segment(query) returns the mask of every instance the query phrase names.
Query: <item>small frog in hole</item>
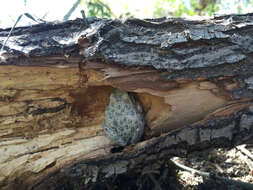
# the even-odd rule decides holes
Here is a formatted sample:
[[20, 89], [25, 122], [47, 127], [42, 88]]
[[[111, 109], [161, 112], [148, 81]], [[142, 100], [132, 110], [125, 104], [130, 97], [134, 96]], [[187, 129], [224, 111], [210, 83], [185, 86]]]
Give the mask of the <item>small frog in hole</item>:
[[135, 98], [133, 94], [117, 89], [115, 89], [110, 96], [110, 101], [108, 105], [105, 110], [105, 117], [104, 122], [102, 126], [104, 129], [107, 136], [119, 145], [124, 146], [131, 144], [137, 143], [141, 138], [143, 134], [145, 124], [143, 111], [141, 106], [139, 102]]

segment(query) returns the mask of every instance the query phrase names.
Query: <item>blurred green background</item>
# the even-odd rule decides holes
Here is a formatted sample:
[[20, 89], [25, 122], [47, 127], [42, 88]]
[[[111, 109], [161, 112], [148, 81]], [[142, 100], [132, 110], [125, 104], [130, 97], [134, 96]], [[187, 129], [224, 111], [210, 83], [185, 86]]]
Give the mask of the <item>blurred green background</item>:
[[[12, 26], [20, 14], [27, 12], [36, 17], [48, 21], [53, 21], [57, 20], [59, 21], [73, 19], [81, 16], [80, 11], [84, 10], [87, 16], [91, 16], [123, 19], [131, 17], [142, 18], [174, 17], [201, 16], [210, 16], [214, 14], [248, 13], [253, 11], [253, 0], [70, 0], [66, 1], [60, 0], [7, 0], [1, 0], [5, 3], [1, 3], [0, 12], [0, 27], [8, 27]], [[33, 21], [26, 18], [22, 18], [22, 21], [19, 22], [18, 26], [30, 24], [34, 24]]]
[[[144, 18], [150, 17], [154, 18], [171, 16], [175, 17], [190, 16], [210, 16], [216, 13], [218, 14], [241, 13], [247, 13], [251, 11], [253, 7], [253, 0], [154, 0], [150, 1], [146, 0], [124, 1], [118, 6], [121, 10], [121, 12], [118, 12], [115, 6], [116, 1], [112, 0], [95, 0], [85, 1], [83, 0], [79, 2], [85, 4], [86, 1], [87, 12], [89, 16], [110, 17], [118, 18], [127, 17], [140, 17]], [[145, 5], [150, 4], [147, 6]]]

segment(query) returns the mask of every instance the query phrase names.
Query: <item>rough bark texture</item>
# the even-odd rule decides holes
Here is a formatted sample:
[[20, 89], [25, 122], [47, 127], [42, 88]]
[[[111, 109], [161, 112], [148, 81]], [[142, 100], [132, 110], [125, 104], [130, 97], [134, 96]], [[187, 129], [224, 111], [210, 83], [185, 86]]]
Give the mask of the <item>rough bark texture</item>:
[[[60, 189], [70, 186], [74, 189], [78, 189], [112, 176], [140, 168], [157, 159], [167, 158], [172, 155], [185, 156], [189, 151], [198, 150], [216, 145], [224, 146], [236, 144], [252, 137], [253, 113], [252, 99], [253, 81], [253, 14], [233, 15], [215, 17], [208, 20], [197, 21], [181, 19], [153, 19], [145, 20], [133, 19], [123, 22], [116, 20], [89, 18], [85, 22], [79, 19], [62, 23], [48, 23], [28, 27], [16, 28], [7, 44], [0, 68], [0, 189], [37, 189]], [[145, 111], [146, 127], [142, 141], [134, 145], [119, 148], [106, 137], [101, 127], [104, 119], [104, 110], [109, 101], [109, 95], [115, 87], [135, 93]], [[0, 29], [1, 44], [7, 36], [10, 29]]]

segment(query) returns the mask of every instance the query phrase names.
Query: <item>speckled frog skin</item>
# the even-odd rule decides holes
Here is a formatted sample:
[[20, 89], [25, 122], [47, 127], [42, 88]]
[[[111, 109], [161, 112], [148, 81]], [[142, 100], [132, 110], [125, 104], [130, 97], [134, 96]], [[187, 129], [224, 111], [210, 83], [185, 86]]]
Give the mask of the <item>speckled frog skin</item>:
[[133, 144], [138, 142], [141, 138], [143, 134], [145, 122], [144, 121], [144, 117], [142, 108], [138, 101], [134, 97], [133, 95], [127, 92], [117, 89], [111, 93], [110, 98], [110, 102], [105, 111], [105, 118], [103, 126], [104, 130], [108, 137], [121, 146], [125, 146], [129, 144]]

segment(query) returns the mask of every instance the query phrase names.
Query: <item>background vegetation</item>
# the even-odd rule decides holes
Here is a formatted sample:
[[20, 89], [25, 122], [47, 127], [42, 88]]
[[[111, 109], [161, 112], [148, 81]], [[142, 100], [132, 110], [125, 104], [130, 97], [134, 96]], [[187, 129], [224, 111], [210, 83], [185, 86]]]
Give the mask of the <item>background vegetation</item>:
[[[28, 13], [34, 17], [48, 21], [53, 21], [57, 20], [59, 21], [73, 19], [77, 17], [81, 17], [80, 11], [84, 10], [87, 16], [91, 16], [123, 19], [131, 17], [142, 18], [176, 17], [197, 16], [209, 16], [215, 14], [247, 13], [253, 10], [253, 0], [70, 0], [66, 1], [58, 0], [46, 0], [42, 1], [32, 0], [8, 0], [3, 3], [0, 8], [0, 28], [12, 27], [20, 14]], [[35, 24], [33, 20], [23, 17], [17, 26]]]
[[[166, 17], [171, 16], [175, 17], [188, 16], [196, 16], [194, 15], [203, 16], [209, 16], [219, 12], [223, 13], [227, 11], [227, 12], [231, 12], [232, 9], [234, 13], [244, 13], [248, 10], [253, 7], [253, 0], [153, 0], [152, 7], [145, 7], [145, 1], [142, 1], [144, 6], [140, 7], [135, 7], [137, 8], [131, 11], [125, 2], [124, 12], [119, 14], [115, 14], [111, 8], [115, 2], [112, 0], [88, 0], [90, 1], [81, 0], [80, 4], [84, 4], [87, 8], [87, 12], [88, 16], [107, 17], [120, 17], [118, 18], [127, 17], [138, 17], [138, 12], [142, 12], [143, 17], [150, 17], [150, 14], [146, 14], [152, 10], [151, 17], [155, 18], [160, 17]], [[146, 8], [150, 10], [141, 10]], [[138, 1], [136, 0], [136, 6]]]

